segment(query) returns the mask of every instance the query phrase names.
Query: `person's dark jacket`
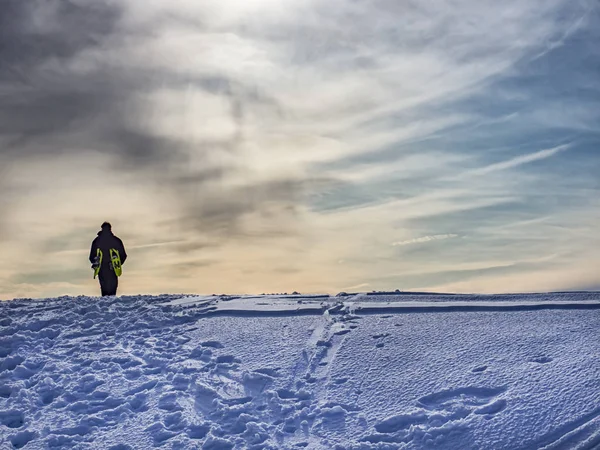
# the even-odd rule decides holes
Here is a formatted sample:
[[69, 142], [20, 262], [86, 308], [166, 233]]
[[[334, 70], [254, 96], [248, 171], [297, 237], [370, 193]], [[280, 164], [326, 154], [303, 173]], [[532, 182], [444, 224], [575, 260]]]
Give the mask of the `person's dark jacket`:
[[98, 248], [101, 250], [103, 255], [101, 267], [101, 271], [103, 271], [110, 268], [110, 254], [109, 252], [111, 248], [118, 250], [122, 265], [127, 258], [127, 255], [122, 241], [109, 230], [108, 229], [104, 229], [99, 232], [97, 237], [93, 241], [91, 247], [89, 259], [92, 264], [94, 263], [97, 253]]

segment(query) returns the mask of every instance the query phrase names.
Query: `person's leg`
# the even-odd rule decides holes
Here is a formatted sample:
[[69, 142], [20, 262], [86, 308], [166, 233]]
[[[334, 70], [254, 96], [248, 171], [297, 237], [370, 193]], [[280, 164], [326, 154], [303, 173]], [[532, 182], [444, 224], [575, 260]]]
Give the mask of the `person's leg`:
[[102, 281], [100, 281], [101, 295], [102, 296], [106, 296], [110, 295], [108, 292], [108, 288], [106, 280]]
[[118, 278], [115, 273], [115, 275], [112, 277], [111, 278], [111, 283], [110, 287], [109, 294], [110, 295], [116, 296], [117, 292], [118, 284]]
[[106, 270], [101, 270], [99, 274], [99, 278], [100, 282], [102, 296], [112, 296], [116, 295], [117, 288], [118, 284], [118, 279], [115, 273], [111, 270], [107, 268]]
[[115, 273], [112, 271], [104, 275], [105, 287], [105, 291], [107, 296], [115, 296], [116, 294], [117, 289], [118, 285], [118, 278]]

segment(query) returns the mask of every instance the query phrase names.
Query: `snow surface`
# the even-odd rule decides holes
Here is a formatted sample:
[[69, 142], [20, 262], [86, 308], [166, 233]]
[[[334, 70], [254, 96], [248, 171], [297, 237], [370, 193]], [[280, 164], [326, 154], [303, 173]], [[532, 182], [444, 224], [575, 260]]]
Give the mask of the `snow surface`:
[[488, 296], [381, 293], [329, 296], [142, 296], [113, 298], [66, 297], [40, 300], [20, 299], [0, 303], [0, 448], [51, 449], [58, 448], [127, 450], [156, 448], [183, 449], [600, 449], [600, 293], [570, 293]]

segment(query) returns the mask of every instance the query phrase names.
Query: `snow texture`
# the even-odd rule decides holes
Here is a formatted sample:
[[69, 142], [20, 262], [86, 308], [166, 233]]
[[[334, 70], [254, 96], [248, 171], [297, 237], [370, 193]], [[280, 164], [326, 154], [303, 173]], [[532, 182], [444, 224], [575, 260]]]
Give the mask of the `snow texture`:
[[94, 298], [18, 299], [0, 303], [0, 449], [34, 449], [303, 449], [600, 449], [600, 294], [591, 292], [490, 296], [408, 294], [395, 292], [330, 296], [273, 295], [257, 296], [187, 296], [177, 295]]

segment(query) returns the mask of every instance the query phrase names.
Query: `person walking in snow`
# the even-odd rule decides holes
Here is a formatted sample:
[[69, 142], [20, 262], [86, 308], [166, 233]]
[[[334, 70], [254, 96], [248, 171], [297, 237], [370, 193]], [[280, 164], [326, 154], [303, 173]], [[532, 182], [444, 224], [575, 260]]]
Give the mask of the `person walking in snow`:
[[101, 226], [101, 230], [93, 241], [91, 247], [89, 259], [95, 272], [94, 277], [98, 275], [102, 296], [112, 296], [116, 295], [118, 284], [118, 278], [121, 274], [121, 266], [127, 258], [126, 252], [122, 240], [113, 234], [110, 223], [104, 222]]

